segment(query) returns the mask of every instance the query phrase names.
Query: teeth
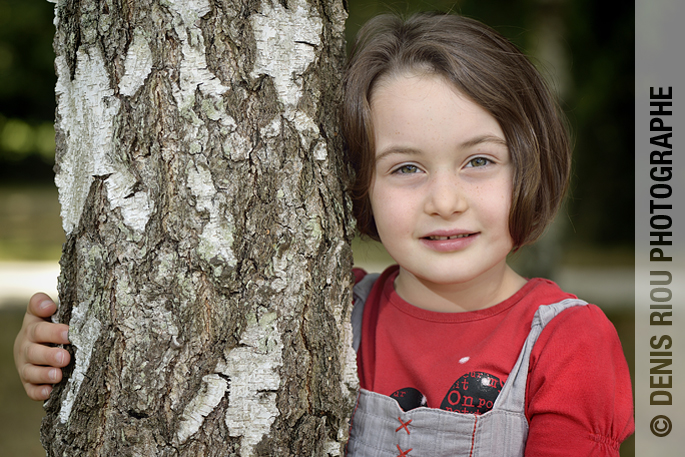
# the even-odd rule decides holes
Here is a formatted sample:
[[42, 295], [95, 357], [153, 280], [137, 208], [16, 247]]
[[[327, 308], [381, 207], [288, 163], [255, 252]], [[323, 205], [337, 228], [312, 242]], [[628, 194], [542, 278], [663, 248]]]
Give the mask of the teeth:
[[428, 239], [433, 240], [444, 240], [462, 238], [469, 236], [469, 234], [460, 234], [462, 235], [448, 236], [429, 236]]

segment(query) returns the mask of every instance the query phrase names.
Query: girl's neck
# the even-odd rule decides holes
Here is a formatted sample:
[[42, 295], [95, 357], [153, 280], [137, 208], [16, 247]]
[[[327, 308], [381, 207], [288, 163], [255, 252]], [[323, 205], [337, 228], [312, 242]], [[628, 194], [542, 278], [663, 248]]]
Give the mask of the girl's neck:
[[508, 266], [504, 264], [464, 283], [450, 284], [437, 284], [415, 276], [400, 266], [400, 271], [394, 283], [395, 289], [400, 297], [414, 306], [431, 311], [442, 312], [464, 312], [484, 309], [495, 305], [509, 298], [521, 288], [527, 281]]

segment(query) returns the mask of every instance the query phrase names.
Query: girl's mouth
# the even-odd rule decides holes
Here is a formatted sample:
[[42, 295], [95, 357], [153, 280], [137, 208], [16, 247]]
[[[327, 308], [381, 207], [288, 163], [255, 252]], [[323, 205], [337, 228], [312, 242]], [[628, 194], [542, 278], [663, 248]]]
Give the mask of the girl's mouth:
[[469, 246], [478, 238], [480, 232], [448, 234], [450, 233], [445, 234], [434, 234], [423, 237], [420, 240], [423, 245], [432, 250], [439, 252], [453, 252], [460, 251], [467, 248]]
[[428, 236], [424, 238], [426, 239], [436, 241], [443, 240], [447, 240], [454, 239], [463, 238], [473, 235], [471, 234], [458, 234], [460, 235], [444, 236]]

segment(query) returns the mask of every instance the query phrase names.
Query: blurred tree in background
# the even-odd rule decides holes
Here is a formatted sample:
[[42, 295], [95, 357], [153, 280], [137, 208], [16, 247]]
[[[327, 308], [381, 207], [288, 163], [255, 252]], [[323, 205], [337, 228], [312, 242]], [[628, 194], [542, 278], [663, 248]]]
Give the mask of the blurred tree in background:
[[[633, 242], [633, 94], [634, 2], [578, 0], [535, 0], [387, 1], [349, 0], [350, 13], [347, 25], [347, 37], [350, 44], [359, 27], [370, 17], [383, 12], [392, 11], [404, 14], [422, 10], [454, 11], [483, 21], [501, 32], [529, 54], [538, 47], [536, 32], [540, 21], [546, 21], [545, 11], [553, 10], [560, 19], [564, 37], [561, 47], [567, 58], [569, 74], [556, 76], [564, 83], [562, 104], [570, 119], [575, 143], [575, 170], [567, 211], [574, 240], [605, 247], [630, 247]], [[52, 39], [54, 33], [52, 5], [45, 0], [0, 0], [0, 180], [2, 184], [22, 182], [49, 183], [53, 180], [54, 138], [52, 123], [55, 108]]]

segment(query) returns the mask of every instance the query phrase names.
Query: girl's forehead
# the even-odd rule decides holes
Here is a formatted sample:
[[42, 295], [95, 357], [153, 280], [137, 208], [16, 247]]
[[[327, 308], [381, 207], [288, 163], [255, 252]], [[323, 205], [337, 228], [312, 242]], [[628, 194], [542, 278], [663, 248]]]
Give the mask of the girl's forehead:
[[499, 124], [489, 112], [458, 91], [450, 81], [439, 75], [429, 75], [403, 74], [387, 80], [384, 84], [378, 87], [371, 103], [371, 117], [374, 133], [374, 147], [376, 154], [389, 150], [436, 150], [446, 148], [460, 148], [483, 143], [475, 139], [496, 138], [500, 144], [506, 145], [505, 138]]
[[[375, 87], [371, 96], [370, 105], [372, 118], [376, 118], [382, 113], [386, 116], [388, 110], [394, 110], [408, 117], [413, 117], [424, 111], [430, 116], [430, 120], [439, 121], [437, 110], [443, 110], [442, 114], [450, 114], [464, 117], [476, 115], [479, 119], [487, 118], [497, 123], [491, 113], [462, 92], [457, 86], [444, 76], [434, 73], [403, 72], [386, 77]], [[436, 110], [435, 116], [430, 115], [432, 110]]]
[[[462, 111], [467, 110], [481, 113], [494, 118], [491, 113], [469, 97], [455, 84], [449, 78], [436, 72], [422, 69], [415, 70], [409, 69], [384, 75], [374, 84], [369, 101], [372, 117], [381, 105], [396, 104], [401, 101], [413, 103], [417, 106], [433, 102], [452, 103], [454, 108]], [[433, 97], [436, 93], [439, 93], [438, 97]]]
[[465, 97], [458, 87], [445, 76], [437, 72], [426, 66], [420, 66], [416, 67], [399, 69], [380, 75], [373, 85], [370, 96], [370, 103], [373, 103], [376, 93], [380, 90], [386, 89], [398, 82], [403, 82], [409, 84], [431, 84], [437, 81], [444, 83], [447, 87], [451, 87], [455, 94]]

